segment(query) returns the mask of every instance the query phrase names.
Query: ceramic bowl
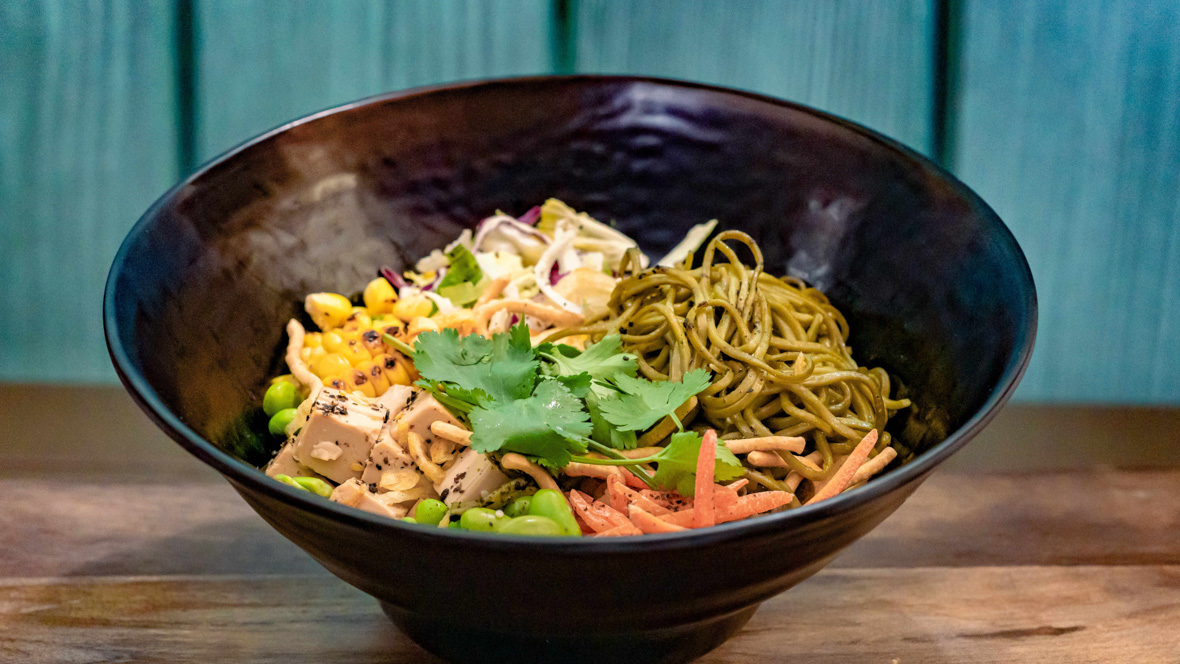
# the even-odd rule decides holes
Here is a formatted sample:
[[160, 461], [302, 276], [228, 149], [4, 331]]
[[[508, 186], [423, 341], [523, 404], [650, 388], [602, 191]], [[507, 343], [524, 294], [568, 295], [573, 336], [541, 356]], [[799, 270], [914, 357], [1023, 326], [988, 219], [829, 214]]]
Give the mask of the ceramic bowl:
[[[109, 349], [121, 380], [141, 406], [170, 437], [222, 474], [263, 519], [342, 579], [376, 598], [398, 627], [427, 649], [456, 662], [684, 662], [713, 648], [738, 630], [762, 602], [809, 577], [898, 508], [935, 467], [974, 437], [1010, 396], [1030, 358], [1036, 328], [1036, 298], [1030, 270], [1015, 239], [994, 212], [962, 183], [906, 147], [853, 123], [789, 102], [727, 89], [655, 79], [577, 76], [477, 82], [387, 94], [308, 116], [262, 135], [213, 160], [165, 194], [132, 229], [113, 263], [106, 290], [104, 315]], [[254, 413], [269, 376], [283, 372], [284, 325], [309, 291], [357, 292], [383, 264], [399, 270], [498, 209], [518, 214], [552, 196], [619, 226], [654, 256], [673, 246], [691, 225], [714, 218], [759, 240], [771, 273], [800, 276], [827, 293], [849, 319], [853, 349], [861, 364], [886, 367], [917, 404], [891, 420], [888, 430], [922, 453], [914, 460], [828, 502], [688, 533], [605, 539], [531, 539], [409, 526], [339, 505], [268, 479], [250, 463], [265, 461]]]

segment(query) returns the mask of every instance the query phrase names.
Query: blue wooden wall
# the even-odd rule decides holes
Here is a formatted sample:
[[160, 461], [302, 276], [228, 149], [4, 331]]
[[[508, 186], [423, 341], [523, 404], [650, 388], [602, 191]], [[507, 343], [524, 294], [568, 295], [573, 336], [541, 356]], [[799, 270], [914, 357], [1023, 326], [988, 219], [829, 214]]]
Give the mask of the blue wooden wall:
[[1028, 400], [1180, 403], [1180, 2], [1173, 0], [1024, 0], [742, 0], [401, 0], [26, 0], [0, 3], [0, 373], [1, 381], [112, 382], [101, 334], [101, 290], [108, 263], [127, 229], [155, 197], [198, 163], [261, 131], [308, 112], [381, 91], [457, 79], [554, 72], [638, 73], [707, 81], [795, 99], [856, 120], [940, 159], [993, 204], [1026, 249], [1039, 286], [1042, 310], [1039, 346], [1018, 397]]

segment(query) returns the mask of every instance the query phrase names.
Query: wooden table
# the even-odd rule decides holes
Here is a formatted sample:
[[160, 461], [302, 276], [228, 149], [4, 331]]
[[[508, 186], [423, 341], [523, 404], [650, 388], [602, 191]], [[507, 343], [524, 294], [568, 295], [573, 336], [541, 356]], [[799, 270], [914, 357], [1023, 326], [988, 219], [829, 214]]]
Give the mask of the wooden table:
[[[1054, 662], [1180, 662], [1180, 471], [1044, 473], [1011, 476], [938, 473], [895, 515], [814, 578], [766, 603], [740, 635], [704, 658], [702, 662]], [[0, 561], [0, 662], [343, 662], [435, 662], [392, 627], [373, 600], [330, 576], [256, 517], [226, 484], [193, 465], [197, 477], [160, 483], [149, 478], [19, 474], [2, 478]]]
[[[438, 662], [399, 633], [383, 616], [375, 601], [335, 579], [256, 517], [223, 480], [141, 423], [144, 441], [121, 443], [108, 430], [103, 451], [70, 443], [63, 430], [47, 441], [32, 433], [54, 431], [48, 410], [42, 420], [15, 397], [0, 405], [0, 662], [40, 663], [161, 662], [177, 663], [302, 662], [361, 664], [372, 662]], [[765, 603], [742, 633], [700, 661], [909, 664], [923, 662], [1180, 663], [1180, 468], [1128, 471], [1082, 469], [1025, 473], [978, 472], [952, 459], [893, 516], [811, 580]], [[121, 410], [142, 420], [120, 396], [111, 392], [110, 403], [87, 397], [95, 411], [82, 419], [99, 420]], [[988, 431], [1032, 431], [1044, 417], [1030, 417], [1019, 427], [999, 422]], [[1169, 425], [1165, 441], [1154, 443], [1170, 461], [1180, 444]], [[990, 458], [993, 464], [1018, 446], [995, 443]], [[1079, 421], [1075, 415], [1058, 413], [1061, 429]], [[1052, 445], [1052, 427], [1042, 425], [1041, 445]], [[1157, 415], [1173, 423], [1178, 411]]]

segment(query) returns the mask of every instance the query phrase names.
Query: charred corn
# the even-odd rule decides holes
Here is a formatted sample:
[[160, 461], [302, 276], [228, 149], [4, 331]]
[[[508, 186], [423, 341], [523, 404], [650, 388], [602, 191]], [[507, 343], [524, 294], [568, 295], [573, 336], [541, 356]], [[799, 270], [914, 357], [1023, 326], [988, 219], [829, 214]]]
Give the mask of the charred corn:
[[398, 299], [397, 293], [391, 284], [384, 277], [378, 277], [370, 282], [364, 289], [362, 297], [366, 307], [372, 315], [382, 314], [391, 312]]
[[352, 313], [352, 305], [346, 297], [333, 293], [312, 293], [306, 297], [304, 306], [305, 310], [320, 329], [325, 330], [342, 325]]

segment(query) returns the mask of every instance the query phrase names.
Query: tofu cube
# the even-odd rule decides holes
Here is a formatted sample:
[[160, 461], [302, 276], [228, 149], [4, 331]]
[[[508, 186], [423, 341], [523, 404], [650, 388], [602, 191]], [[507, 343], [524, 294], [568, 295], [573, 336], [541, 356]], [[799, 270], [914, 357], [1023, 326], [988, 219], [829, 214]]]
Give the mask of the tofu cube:
[[472, 449], [467, 449], [455, 461], [441, 481], [434, 486], [443, 502], [449, 504], [458, 502], [477, 501], [481, 499], [484, 493], [490, 492], [502, 486], [511, 479], [503, 472], [498, 465], [487, 456]]
[[291, 477], [319, 477], [321, 476], [295, 460], [294, 451], [294, 442], [289, 439], [282, 447], [276, 456], [266, 465], [265, 472], [267, 476], [274, 477], [281, 474]]
[[387, 500], [383, 500], [380, 495], [369, 491], [367, 485], [362, 484], [359, 479], [353, 478], [337, 487], [330, 496], [330, 500], [372, 513], [395, 519], [403, 518], [408, 513], [408, 508], [403, 505], [392, 504]]
[[332, 388], [325, 387], [320, 390], [312, 407], [309, 417], [294, 441], [294, 458], [300, 464], [338, 483], [361, 477], [364, 466], [388, 419], [388, 408]]
[[395, 421], [394, 432], [394, 439], [404, 448], [408, 448], [408, 433], [412, 432], [422, 437], [427, 447], [436, 437], [430, 430], [430, 426], [433, 422], [440, 421], [458, 426], [462, 426], [458, 420], [441, 404], [430, 393], [420, 392], [410, 403]]
[[394, 385], [389, 388], [380, 396], [376, 397], [373, 401], [387, 408], [390, 414], [391, 419], [397, 416], [406, 406], [409, 402], [415, 390], [413, 387], [406, 385]]
[[[417, 474], [417, 470], [412, 459], [402, 448], [392, 441], [386, 431], [373, 448], [360, 478], [362, 483], [378, 485], [380, 490], [383, 476], [389, 478], [391, 473], [401, 473], [408, 470]], [[404, 487], [400, 487], [396, 490], [403, 490], [411, 488], [415, 485], [416, 481]]]

